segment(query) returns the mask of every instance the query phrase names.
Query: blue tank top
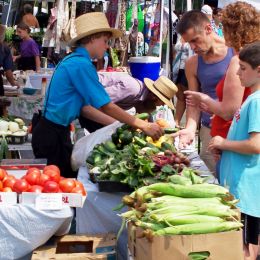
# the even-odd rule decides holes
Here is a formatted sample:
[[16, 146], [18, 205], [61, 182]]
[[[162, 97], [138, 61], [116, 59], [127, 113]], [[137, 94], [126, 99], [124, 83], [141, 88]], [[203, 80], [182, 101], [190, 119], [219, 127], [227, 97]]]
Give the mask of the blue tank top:
[[[209, 64], [205, 63], [202, 57], [198, 55], [198, 61], [197, 76], [200, 83], [201, 92], [202, 92], [208, 95], [213, 99], [217, 99], [216, 91], [216, 87], [218, 83], [224, 76], [230, 63], [231, 59], [234, 55], [234, 52], [232, 48], [228, 48], [227, 54], [224, 59], [218, 62]], [[201, 122], [203, 126], [210, 127], [210, 119], [211, 115], [208, 113], [202, 112], [201, 115]]]

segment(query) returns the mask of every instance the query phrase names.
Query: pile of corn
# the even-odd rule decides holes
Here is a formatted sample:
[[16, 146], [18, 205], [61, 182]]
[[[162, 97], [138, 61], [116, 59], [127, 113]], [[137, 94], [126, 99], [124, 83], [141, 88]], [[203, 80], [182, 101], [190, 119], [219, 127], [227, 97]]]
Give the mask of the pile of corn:
[[238, 220], [238, 211], [236, 211], [235, 203], [237, 202], [227, 189], [218, 185], [203, 183], [204, 184], [184, 185], [169, 183], [156, 183], [148, 186], [140, 188], [130, 195], [123, 198], [123, 203], [132, 209], [120, 215], [123, 219], [123, 223], [130, 220], [135, 225], [144, 229], [144, 235], [150, 240], [153, 236], [168, 235], [179, 235], [202, 234], [221, 232], [240, 229], [242, 225]]

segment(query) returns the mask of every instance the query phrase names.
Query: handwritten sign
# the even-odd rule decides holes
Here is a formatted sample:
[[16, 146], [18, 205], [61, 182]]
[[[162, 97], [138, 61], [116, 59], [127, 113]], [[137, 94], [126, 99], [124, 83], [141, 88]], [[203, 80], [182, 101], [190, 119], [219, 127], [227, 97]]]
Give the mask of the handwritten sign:
[[47, 194], [43, 193], [38, 195], [35, 200], [35, 205], [37, 209], [42, 210], [58, 210], [62, 209], [62, 194], [60, 193], [53, 193]]

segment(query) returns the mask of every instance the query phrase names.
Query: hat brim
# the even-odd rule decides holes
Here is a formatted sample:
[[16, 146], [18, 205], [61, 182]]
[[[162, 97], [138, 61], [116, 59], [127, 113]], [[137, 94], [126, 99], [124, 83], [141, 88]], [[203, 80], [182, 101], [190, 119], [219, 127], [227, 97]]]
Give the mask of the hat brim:
[[173, 104], [172, 100], [165, 98], [159, 91], [155, 89], [154, 85], [154, 81], [148, 78], [144, 78], [144, 82], [147, 88], [154, 94], [170, 108], [170, 109], [175, 110], [174, 104]]
[[111, 28], [98, 28], [100, 29], [91, 30], [87, 32], [80, 34], [76, 37], [72, 39], [69, 41], [69, 45], [71, 46], [75, 45], [76, 42], [81, 39], [87, 36], [101, 32], [111, 32], [112, 34], [112, 38], [118, 38], [122, 36], [123, 35], [121, 31], [117, 29]]

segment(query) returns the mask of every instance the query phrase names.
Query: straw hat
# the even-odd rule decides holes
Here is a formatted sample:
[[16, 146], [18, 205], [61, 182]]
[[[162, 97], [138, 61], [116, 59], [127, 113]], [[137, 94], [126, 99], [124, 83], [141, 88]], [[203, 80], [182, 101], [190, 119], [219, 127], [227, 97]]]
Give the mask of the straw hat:
[[109, 25], [106, 17], [104, 13], [98, 12], [94, 12], [90, 13], [87, 13], [82, 15], [75, 19], [75, 24], [76, 34], [77, 36], [72, 39], [71, 38], [70, 45], [74, 45], [77, 41], [85, 37], [96, 33], [103, 32], [111, 32], [113, 38], [117, 38], [122, 36], [122, 32], [120, 30], [112, 28]]
[[147, 88], [152, 92], [170, 108], [174, 111], [174, 107], [172, 99], [178, 90], [177, 86], [169, 79], [168, 78], [164, 76], [160, 76], [156, 81], [152, 81], [152, 80], [148, 78], [144, 78], [144, 82]]

